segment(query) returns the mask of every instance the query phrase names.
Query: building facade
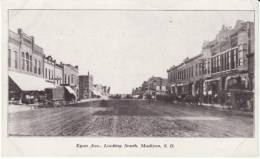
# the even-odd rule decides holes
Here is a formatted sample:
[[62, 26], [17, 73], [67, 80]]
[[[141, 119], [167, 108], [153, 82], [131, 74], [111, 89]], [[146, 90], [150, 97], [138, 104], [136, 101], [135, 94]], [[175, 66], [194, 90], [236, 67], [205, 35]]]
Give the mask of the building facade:
[[14, 31], [9, 30], [8, 49], [8, 67], [9, 71], [13, 71], [17, 72], [34, 76], [43, 78], [43, 68], [44, 54], [43, 49], [39, 46], [35, 44], [33, 36], [29, 36], [22, 31], [22, 29], [18, 29], [18, 33], [12, 32]]
[[73, 97], [73, 99], [77, 99], [78, 89], [78, 66], [73, 66], [69, 64], [57, 63], [55, 59], [50, 56], [46, 56], [42, 48], [36, 44], [33, 36], [30, 36], [24, 33], [22, 29], [18, 29], [17, 33], [9, 30], [8, 43], [8, 65], [9, 87], [9, 100], [20, 100], [25, 98], [30, 99], [37, 97], [38, 98], [40, 93], [44, 97], [44, 92], [46, 88], [54, 88], [61, 85], [64, 86]]
[[92, 97], [93, 87], [93, 76], [88, 73], [88, 75], [80, 75], [79, 78], [79, 99], [88, 99]]
[[9, 30], [8, 49], [8, 65], [9, 87], [9, 100], [18, 100], [20, 101], [25, 99], [29, 99], [34, 100], [33, 98], [43, 91], [46, 88], [51, 88], [55, 86], [49, 83], [44, 80], [44, 59], [45, 55], [43, 49], [35, 43], [34, 37], [28, 35], [24, 33], [22, 29], [18, 29], [17, 33], [13, 32], [14, 31]]
[[55, 73], [55, 67], [56, 61], [50, 56], [46, 56], [48, 57], [44, 57], [44, 77], [47, 82], [54, 84], [56, 84], [55, 79], [54, 81]]
[[159, 77], [152, 77], [150, 78], [149, 78], [147, 82], [148, 88], [147, 93], [151, 95], [165, 95], [167, 92], [167, 79], [166, 79]]
[[63, 70], [63, 81], [62, 79], [63, 85], [65, 85], [70, 86], [75, 92], [77, 96], [76, 98], [78, 98], [79, 92], [79, 79], [78, 79], [79, 77], [78, 66], [73, 66], [70, 64], [63, 64], [62, 62]]
[[254, 22], [237, 21], [234, 28], [223, 26], [214, 40], [204, 42], [202, 49], [202, 53], [190, 59], [185, 59], [179, 66], [174, 66], [167, 70], [169, 80], [171, 87], [171, 93], [174, 93], [178, 95], [190, 95], [211, 96], [215, 97], [219, 95], [219, 93], [233, 89], [244, 90], [253, 90], [254, 86], [254, 50]]

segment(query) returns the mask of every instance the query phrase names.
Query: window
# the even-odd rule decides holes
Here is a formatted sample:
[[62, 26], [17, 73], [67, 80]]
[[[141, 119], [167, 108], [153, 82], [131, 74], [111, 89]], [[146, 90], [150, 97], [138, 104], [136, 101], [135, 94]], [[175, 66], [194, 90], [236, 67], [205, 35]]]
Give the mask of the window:
[[50, 68], [49, 70], [49, 78], [48, 76], [49, 80], [51, 76]]
[[224, 62], [223, 61], [224, 57], [223, 59], [223, 55], [224, 54], [220, 55], [220, 71], [223, 71], [224, 70], [224, 66], [223, 64]]
[[191, 75], [193, 78], [193, 65], [191, 68]]
[[236, 50], [233, 50], [234, 56], [234, 68], [238, 67], [237, 66], [237, 57]]
[[221, 67], [220, 69], [221, 65], [221, 63], [220, 54], [218, 57], [218, 72], [221, 71]]
[[232, 50], [231, 53], [231, 69], [234, 69], [235, 64], [234, 61], [234, 50]]
[[67, 75], [65, 73], [64, 80], [65, 80], [64, 82], [66, 85], [67, 81]]
[[30, 72], [29, 71], [29, 53], [27, 51], [26, 56], [26, 71]]
[[15, 67], [17, 70], [18, 66], [18, 54], [15, 50], [14, 52], [15, 56]]
[[225, 57], [226, 63], [225, 61], [226, 69], [227, 71], [229, 68], [229, 57], [228, 52], [225, 53]]
[[41, 61], [38, 61], [39, 66], [38, 69], [38, 73], [40, 76], [41, 72]]
[[11, 49], [8, 49], [8, 66], [11, 67]]
[[34, 64], [35, 62], [34, 67], [34, 73], [37, 74], [37, 60], [35, 58], [35, 60]]
[[73, 73], [71, 76], [71, 81], [73, 84]]
[[239, 56], [238, 59], [239, 57], [238, 62], [239, 60], [238, 65], [241, 66], [243, 65], [243, 52], [239, 52], [238, 55]]
[[222, 63], [223, 67], [223, 71], [227, 70], [226, 69], [226, 54], [225, 53], [221, 56], [223, 56], [222, 59], [223, 57], [223, 62]]
[[201, 63], [199, 63], [199, 74], [200, 76], [202, 72], [200, 71], [202, 71], [201, 68]]
[[32, 55], [30, 55], [30, 72], [32, 72]]
[[237, 68], [239, 65], [238, 50], [237, 48], [235, 51], [236, 66]]
[[197, 65], [196, 63], [195, 75], [197, 76]]
[[25, 68], [25, 55], [23, 51], [22, 53], [22, 70], [26, 69]]
[[208, 69], [207, 70], [209, 75], [210, 73], [210, 59], [208, 59], [208, 63], [207, 66], [208, 64]]
[[68, 74], [68, 84], [70, 84], [70, 76]]

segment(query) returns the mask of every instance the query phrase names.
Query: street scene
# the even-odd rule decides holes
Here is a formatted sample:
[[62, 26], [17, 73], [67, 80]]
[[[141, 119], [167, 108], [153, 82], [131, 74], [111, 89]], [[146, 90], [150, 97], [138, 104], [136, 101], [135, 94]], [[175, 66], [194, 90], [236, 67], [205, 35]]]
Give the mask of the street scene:
[[[8, 51], [8, 136], [56, 136], [117, 137], [216, 137], [254, 137], [255, 127], [255, 55], [255, 24], [252, 12], [219, 12], [215, 11], [201, 12], [156, 12], [80, 11], [14, 11], [9, 12]], [[216, 21], [213, 25], [212, 16]], [[40, 13], [42, 18], [36, 18]], [[33, 18], [35, 25], [31, 25]], [[53, 17], [59, 18], [58, 22]], [[46, 26], [44, 31], [41, 26]], [[184, 19], [194, 19], [189, 21]]]

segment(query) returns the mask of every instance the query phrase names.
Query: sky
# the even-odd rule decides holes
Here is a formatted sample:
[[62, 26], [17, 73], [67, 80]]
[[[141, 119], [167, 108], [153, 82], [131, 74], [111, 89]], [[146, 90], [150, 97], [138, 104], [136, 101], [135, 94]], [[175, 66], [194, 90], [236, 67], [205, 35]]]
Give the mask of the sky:
[[22, 28], [25, 33], [35, 37], [35, 42], [44, 49], [44, 53], [53, 57], [58, 61], [79, 66], [79, 74], [83, 75], [89, 72], [93, 75], [95, 84], [102, 84], [110, 86], [112, 93], [131, 93], [132, 89], [141, 85], [143, 81], [152, 76], [158, 76], [167, 78], [167, 74], [166, 70], [172, 66], [180, 64], [184, 58], [195, 56], [201, 52], [202, 43], [206, 40], [213, 40], [223, 25], [234, 27], [236, 20], [254, 21], [254, 15], [252, 11], [144, 11], [122, 10], [9, 10], [9, 29], [16, 32], [18, 28]]

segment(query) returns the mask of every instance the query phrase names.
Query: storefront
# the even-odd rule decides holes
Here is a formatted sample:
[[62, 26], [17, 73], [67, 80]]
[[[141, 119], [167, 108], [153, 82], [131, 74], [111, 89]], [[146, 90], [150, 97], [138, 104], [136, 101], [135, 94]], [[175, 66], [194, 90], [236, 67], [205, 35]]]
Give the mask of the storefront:
[[77, 95], [75, 91], [69, 86], [65, 86], [66, 91], [65, 92], [65, 100], [68, 101], [76, 101], [77, 99]]
[[249, 82], [248, 74], [238, 74], [240, 75], [235, 75], [227, 77], [226, 79], [225, 90], [238, 89], [243, 90], [247, 90], [248, 88], [248, 80]]
[[42, 96], [44, 96], [44, 90], [47, 88], [54, 88], [54, 85], [45, 81], [43, 78], [38, 77], [20, 73], [10, 71], [9, 74], [9, 98], [10, 102], [16, 102], [29, 104], [37, 102], [43, 98]]

